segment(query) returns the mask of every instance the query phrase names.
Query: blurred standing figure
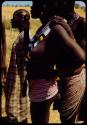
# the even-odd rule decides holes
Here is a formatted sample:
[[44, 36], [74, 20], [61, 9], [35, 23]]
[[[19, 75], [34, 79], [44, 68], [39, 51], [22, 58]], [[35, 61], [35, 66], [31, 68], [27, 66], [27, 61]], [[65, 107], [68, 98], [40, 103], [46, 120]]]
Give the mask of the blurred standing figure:
[[6, 34], [4, 22], [2, 22], [1, 25], [1, 77], [0, 90], [1, 88], [0, 93], [0, 117], [1, 115], [1, 99], [2, 91], [2, 87], [5, 86], [6, 75], [7, 71], [6, 64]]
[[[49, 78], [51, 82], [51, 79], [55, 76], [59, 76], [60, 80], [60, 87], [58, 81], [58, 91], [59, 89], [61, 95], [60, 108], [58, 109], [60, 113], [61, 122], [64, 123], [74, 123], [75, 121], [76, 116], [78, 113], [81, 106], [82, 101], [85, 91], [85, 62], [86, 58], [85, 49], [85, 20], [77, 14], [74, 11], [74, 5], [75, 1], [65, 1], [53, 0], [55, 1], [47, 0], [49, 1], [43, 0], [33, 0], [33, 4], [31, 12], [32, 17], [35, 18], [40, 18], [40, 19], [42, 23], [42, 27], [38, 30], [40, 30], [46, 25], [48, 21], [51, 21], [50, 25], [51, 31], [48, 36], [46, 40], [42, 40], [42, 42], [33, 49], [32, 49], [31, 53], [31, 57], [30, 61], [31, 61], [30, 66], [35, 68], [30, 69], [30, 84], [31, 90], [30, 88], [31, 109], [31, 117], [33, 122], [41, 121], [38, 119], [42, 118], [43, 121], [40, 122], [44, 122], [45, 121], [43, 119], [47, 120], [45, 122], [49, 122], [48, 121], [49, 114], [47, 116], [44, 114], [49, 112], [48, 105], [47, 105], [50, 99], [50, 96], [53, 89], [55, 94], [56, 89], [55, 82], [53, 84], [49, 83], [49, 87], [46, 81], [44, 79], [48, 80], [49, 82]], [[56, 69], [54, 71], [54, 65], [56, 65]], [[54, 84], [55, 88], [53, 88], [52, 84], [53, 86]], [[42, 104], [44, 108], [42, 110]], [[42, 82], [41, 80], [42, 77]], [[46, 90], [48, 91], [43, 91]]]
[[4, 79], [6, 78], [6, 71], [7, 73], [6, 66], [6, 37], [5, 26], [3, 22], [2, 25], [1, 24], [2, 28], [1, 42], [1, 72], [2, 70], [1, 74], [1, 78]]
[[27, 119], [29, 116], [29, 100], [27, 87], [26, 74], [26, 65], [25, 61], [26, 51], [26, 43], [28, 42], [29, 38], [29, 29], [30, 21], [29, 23], [30, 17], [30, 16], [29, 12], [23, 9], [18, 9], [20, 10], [16, 10], [13, 15], [13, 19], [11, 21], [13, 29], [14, 28], [18, 28], [18, 29], [20, 33], [17, 38], [14, 42], [12, 48], [10, 62], [7, 75], [6, 84], [6, 111], [9, 123], [10, 122], [18, 122], [27, 123]]
[[[75, 1], [58, 1], [58, 2], [55, 0], [56, 2], [56, 6], [54, 7], [55, 9], [57, 5], [57, 14], [62, 18], [56, 17], [54, 17], [54, 22], [60, 25], [59, 28], [57, 25], [55, 26], [56, 30], [58, 29], [59, 35], [61, 30], [61, 34], [65, 34], [66, 30], [68, 33], [71, 32], [71, 36], [74, 41], [71, 42], [71, 46], [67, 41], [66, 44], [70, 47], [68, 48], [64, 43], [63, 47], [64, 46], [63, 48], [59, 47], [58, 49], [61, 49], [57, 52], [60, 53], [62, 54], [59, 54], [58, 59], [56, 65], [57, 69], [59, 70], [59, 74], [60, 80], [58, 84], [60, 91], [61, 98], [59, 102], [56, 104], [61, 106], [58, 107], [60, 114], [61, 121], [64, 123], [73, 123], [77, 122], [78, 123], [83, 121], [84, 123], [85, 119], [85, 100], [86, 82], [86, 69], [85, 65], [86, 55], [86, 28], [85, 30], [86, 23], [86, 19], [82, 17], [79, 16], [74, 10]], [[75, 45], [75, 49], [73, 46], [75, 42], [78, 45]], [[71, 40], [67, 37], [64, 38], [70, 41]], [[67, 23], [62, 20], [65, 19], [67, 20]], [[66, 28], [64, 32], [62, 28]], [[78, 116], [79, 114], [79, 118], [77, 118]], [[60, 104], [58, 104], [59, 103], [60, 101]], [[73, 51], [72, 50], [73, 47]], [[77, 49], [77, 53], [76, 51]], [[62, 11], [59, 11], [60, 10]]]

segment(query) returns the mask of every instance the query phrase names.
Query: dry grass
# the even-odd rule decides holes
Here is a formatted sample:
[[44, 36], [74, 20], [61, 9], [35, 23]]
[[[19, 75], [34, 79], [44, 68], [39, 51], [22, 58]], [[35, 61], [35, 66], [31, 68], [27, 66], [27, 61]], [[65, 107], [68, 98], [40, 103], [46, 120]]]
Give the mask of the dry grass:
[[74, 10], [76, 11], [74, 12], [77, 12], [80, 16], [85, 18], [86, 17], [86, 13], [83, 9], [79, 8]]

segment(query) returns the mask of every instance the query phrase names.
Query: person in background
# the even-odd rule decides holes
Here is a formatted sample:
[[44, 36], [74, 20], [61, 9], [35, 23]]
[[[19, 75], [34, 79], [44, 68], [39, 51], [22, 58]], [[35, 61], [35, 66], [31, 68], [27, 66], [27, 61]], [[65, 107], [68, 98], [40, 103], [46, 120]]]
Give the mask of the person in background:
[[[59, 90], [60, 92], [61, 97], [60, 106], [59, 113], [60, 111], [60, 118], [62, 123], [73, 123], [75, 122], [76, 114], [78, 114], [82, 100], [83, 97], [85, 92], [85, 70], [84, 66], [86, 58], [85, 53], [85, 34], [84, 25], [85, 21], [83, 18], [79, 17], [79, 15], [74, 12], [74, 1], [60, 1], [56, 0], [52, 1], [48, 0], [49, 1], [43, 0], [37, 0], [39, 1], [33, 0], [33, 5], [31, 10], [31, 14], [33, 18], [40, 18], [42, 25], [37, 32], [37, 33], [46, 25], [48, 21], [51, 21], [50, 25], [51, 31], [47, 37], [47, 38], [43, 40], [35, 47], [31, 50], [30, 56], [29, 71], [30, 88], [30, 92], [29, 94], [31, 103], [30, 104], [31, 115], [32, 123], [48, 123], [49, 121], [49, 112], [50, 106]], [[58, 89], [57, 86], [56, 81], [57, 75], [60, 79], [60, 86], [62, 87], [59, 87], [59, 82], [58, 85]], [[54, 64], [56, 67], [55, 71], [54, 69]]]
[[13, 19], [11, 20], [12, 26], [12, 28], [16, 28], [18, 29], [20, 33], [17, 38], [14, 42], [12, 46], [12, 48], [10, 60], [7, 76], [6, 81], [6, 111], [9, 123], [10, 122], [14, 122], [27, 123], [27, 119], [29, 116], [29, 101], [28, 90], [28, 86], [26, 78], [26, 63], [25, 59], [26, 55], [26, 44], [29, 40], [29, 33], [30, 19], [30, 15], [28, 11], [24, 9], [17, 9], [13, 14]]
[[2, 115], [2, 101], [1, 97], [2, 99], [1, 95], [2, 97], [2, 92], [4, 89], [6, 78], [7, 69], [6, 62], [6, 35], [5, 26], [4, 22], [1, 22], [1, 77], [0, 90], [0, 118]]
[[1, 69], [2, 73], [1, 71], [1, 77], [2, 79], [6, 79], [6, 74], [7, 70], [6, 65], [6, 34], [4, 22], [3, 21], [1, 27], [2, 25], [2, 30], [1, 43]]

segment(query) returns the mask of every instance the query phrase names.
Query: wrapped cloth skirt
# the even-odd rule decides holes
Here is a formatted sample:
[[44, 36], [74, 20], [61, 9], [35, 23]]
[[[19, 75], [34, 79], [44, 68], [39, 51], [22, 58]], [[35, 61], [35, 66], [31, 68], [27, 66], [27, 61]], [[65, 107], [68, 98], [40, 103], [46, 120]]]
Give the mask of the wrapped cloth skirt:
[[74, 115], [78, 114], [78, 113], [80, 109], [80, 108], [83, 98], [85, 92], [86, 80], [86, 76], [85, 78], [86, 74], [85, 69], [84, 67], [81, 72], [79, 74], [67, 77], [62, 78], [61, 81], [60, 85], [59, 89], [60, 87], [61, 97], [61, 105], [59, 110], [61, 119], [63, 121], [71, 119]]

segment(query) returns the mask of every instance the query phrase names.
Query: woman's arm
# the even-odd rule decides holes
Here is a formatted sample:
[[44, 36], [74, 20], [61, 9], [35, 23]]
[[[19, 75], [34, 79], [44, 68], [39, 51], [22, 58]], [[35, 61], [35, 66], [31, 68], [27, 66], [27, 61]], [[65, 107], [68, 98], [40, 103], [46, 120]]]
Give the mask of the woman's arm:
[[[76, 39], [75, 39], [69, 35], [67, 31], [66, 31], [64, 27], [58, 24], [57, 24], [53, 26], [53, 28], [56, 32], [61, 38], [63, 42], [64, 42], [66, 46], [70, 48], [72, 50], [73, 56], [74, 54], [76, 58], [77, 55], [77, 59], [82, 60], [80, 61], [85, 61], [86, 60], [86, 56], [84, 51], [76, 41]], [[61, 42], [61, 41], [60, 40], [60, 42]]]

